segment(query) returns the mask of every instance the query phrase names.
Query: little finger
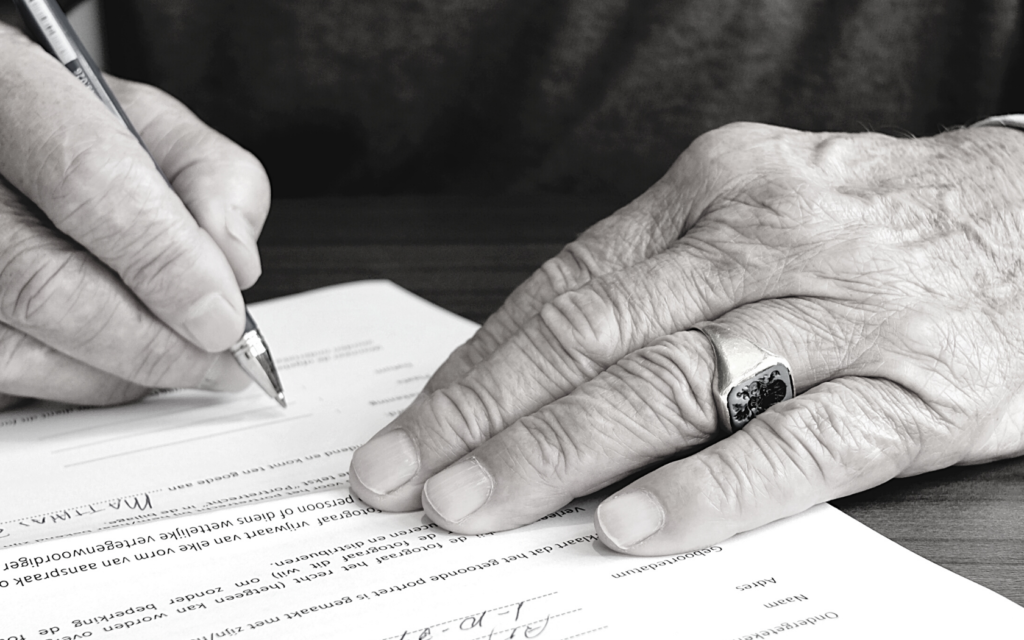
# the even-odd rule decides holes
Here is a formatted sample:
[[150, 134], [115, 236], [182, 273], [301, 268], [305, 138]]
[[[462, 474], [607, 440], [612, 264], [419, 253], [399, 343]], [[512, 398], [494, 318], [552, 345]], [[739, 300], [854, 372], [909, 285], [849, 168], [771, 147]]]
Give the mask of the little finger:
[[[0, 398], [32, 398], [84, 405], [102, 405], [117, 404], [140, 398], [148, 389], [96, 369], [57, 351], [21, 332], [0, 323]], [[0, 409], [6, 408], [0, 401]]]
[[760, 415], [740, 431], [687, 458], [659, 468], [606, 499], [596, 513], [596, 527], [603, 542], [612, 549], [638, 555], [665, 555], [717, 543], [734, 535], [805, 510], [817, 504], [871, 488], [903, 473], [912, 463], [920, 443], [916, 434], [935, 430], [936, 417], [920, 399], [899, 386], [886, 380], [848, 377], [825, 383]]

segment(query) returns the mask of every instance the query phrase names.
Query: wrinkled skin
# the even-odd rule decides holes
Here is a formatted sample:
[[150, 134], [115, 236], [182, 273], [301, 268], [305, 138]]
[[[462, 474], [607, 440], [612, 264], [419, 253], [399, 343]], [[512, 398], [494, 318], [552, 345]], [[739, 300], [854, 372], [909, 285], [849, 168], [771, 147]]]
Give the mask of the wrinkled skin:
[[[639, 472], [648, 472], [604, 500], [595, 515], [599, 537], [612, 549], [640, 555], [666, 554], [714, 543], [825, 501], [873, 487], [894, 477], [1018, 455], [1024, 451], [1024, 248], [1024, 132], [994, 127], [958, 130], [923, 139], [899, 139], [877, 134], [821, 134], [741, 123], [707, 133], [686, 150], [664, 178], [631, 204], [587, 231], [524, 283], [470, 341], [450, 357], [411, 406], [354, 455], [353, 490], [368, 504], [387, 510], [424, 509], [434, 521], [454, 531], [476, 533], [512, 528], [534, 521], [571, 500]], [[703, 320], [716, 320], [752, 342], [789, 359], [799, 395], [769, 409], [735, 434], [724, 436], [710, 395], [714, 351], [704, 335], [689, 328]]]
[[[522, 285], [469, 343], [452, 354], [411, 407], [360, 450], [353, 460], [352, 488], [364, 501], [388, 511], [424, 508], [435, 521], [455, 531], [484, 533], [534, 521], [578, 496], [644, 471], [648, 472], [601, 503], [595, 526], [607, 546], [633, 554], [664, 554], [704, 545], [897, 476], [1018, 455], [1024, 450], [1022, 235], [1024, 133], [996, 128], [965, 129], [915, 141], [872, 134], [810, 134], [757, 125], [735, 125], [708, 133], [688, 149], [665, 177], [638, 200], [585, 233]], [[111, 84], [172, 186], [168, 187], [135, 140], [62, 66], [11, 27], [0, 29], [0, 409], [26, 397], [105, 405], [135, 399], [153, 387], [240, 388], [246, 379], [223, 350], [236, 340], [244, 323], [240, 289], [253, 283], [261, 271], [255, 243], [269, 207], [269, 189], [263, 169], [253, 157], [205, 126], [175, 100], [151, 88], [111, 79]], [[723, 437], [711, 399], [712, 353], [706, 338], [688, 328], [711, 318], [791, 362], [799, 396], [769, 409], [737, 433]]]
[[109, 83], [172, 186], [168, 186], [140, 144], [89, 90], [78, 82], [61, 64], [13, 28], [0, 24], [0, 397], [0, 409], [18, 402], [20, 398], [43, 398], [83, 404], [113, 404], [137, 398], [153, 387], [196, 387], [227, 390], [247, 385], [244, 374], [224, 351], [240, 337], [245, 322], [241, 288], [252, 285], [261, 272], [256, 242], [269, 208], [269, 183], [257, 159], [206, 126], [175, 99], [152, 88], [111, 78]]

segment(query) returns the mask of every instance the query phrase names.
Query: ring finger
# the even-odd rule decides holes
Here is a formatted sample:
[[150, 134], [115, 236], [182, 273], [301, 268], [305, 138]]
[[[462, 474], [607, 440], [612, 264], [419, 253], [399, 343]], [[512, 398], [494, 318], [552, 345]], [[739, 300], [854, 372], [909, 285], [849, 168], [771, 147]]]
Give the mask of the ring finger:
[[[721, 434], [711, 389], [714, 361], [713, 347], [701, 333], [683, 330], [636, 351], [572, 393], [520, 419], [426, 482], [423, 491], [423, 506], [435, 522], [456, 531], [476, 533], [506, 529], [527, 524], [569, 502], [658, 462], [702, 448]], [[795, 306], [820, 317], [838, 310], [821, 307], [812, 312], [814, 301], [776, 300], [750, 305], [718, 320], [765, 349], [789, 357], [799, 394], [831, 378], [856, 373], [862, 360], [837, 347], [831, 332], [810, 329], [809, 324], [790, 321]], [[770, 325], [774, 330], [755, 337], [747, 327]], [[769, 409], [767, 414], [785, 410], [794, 400]]]

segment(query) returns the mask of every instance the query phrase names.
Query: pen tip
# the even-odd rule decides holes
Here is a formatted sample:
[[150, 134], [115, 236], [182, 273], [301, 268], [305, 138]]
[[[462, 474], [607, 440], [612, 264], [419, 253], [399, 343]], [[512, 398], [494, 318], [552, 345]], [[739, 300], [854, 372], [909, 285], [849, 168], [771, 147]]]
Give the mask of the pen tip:
[[285, 397], [283, 393], [278, 393], [275, 398], [280, 406], [283, 408], [287, 408], [287, 403]]

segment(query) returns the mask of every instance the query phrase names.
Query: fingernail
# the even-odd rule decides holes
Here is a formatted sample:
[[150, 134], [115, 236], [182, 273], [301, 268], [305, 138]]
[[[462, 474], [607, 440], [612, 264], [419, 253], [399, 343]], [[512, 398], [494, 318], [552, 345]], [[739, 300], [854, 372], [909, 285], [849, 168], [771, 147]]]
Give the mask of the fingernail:
[[395, 430], [370, 440], [356, 451], [350, 466], [350, 471], [364, 487], [379, 495], [387, 494], [406, 484], [417, 473], [419, 466], [418, 453], [411, 440], [404, 431]]
[[458, 523], [482, 507], [487, 501], [492, 491], [493, 485], [491, 477], [474, 457], [458, 463], [434, 476], [424, 486], [424, 497], [438, 515], [448, 522]]
[[224, 351], [240, 338], [240, 333], [238, 320], [241, 316], [241, 312], [233, 307], [221, 294], [212, 293], [205, 296], [195, 303], [185, 316], [184, 328], [190, 339], [199, 346], [209, 352]]
[[647, 491], [634, 491], [613, 496], [601, 504], [597, 511], [597, 518], [601, 528], [608, 539], [621, 549], [627, 549], [645, 540], [660, 530], [664, 524], [665, 516], [662, 506]]

